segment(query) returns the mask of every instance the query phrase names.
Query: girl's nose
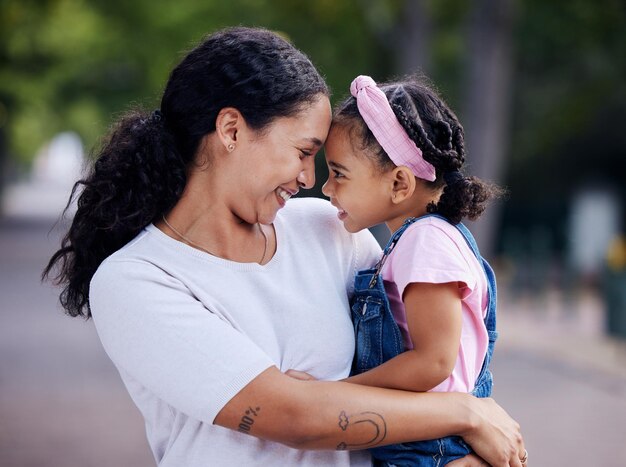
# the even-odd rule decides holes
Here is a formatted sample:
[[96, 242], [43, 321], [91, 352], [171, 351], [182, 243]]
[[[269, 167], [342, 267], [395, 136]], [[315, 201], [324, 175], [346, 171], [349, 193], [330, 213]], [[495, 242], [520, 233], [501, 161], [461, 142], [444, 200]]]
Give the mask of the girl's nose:
[[330, 198], [332, 195], [332, 187], [331, 189], [332, 182], [330, 177], [329, 177], [322, 187], [322, 193], [326, 196]]

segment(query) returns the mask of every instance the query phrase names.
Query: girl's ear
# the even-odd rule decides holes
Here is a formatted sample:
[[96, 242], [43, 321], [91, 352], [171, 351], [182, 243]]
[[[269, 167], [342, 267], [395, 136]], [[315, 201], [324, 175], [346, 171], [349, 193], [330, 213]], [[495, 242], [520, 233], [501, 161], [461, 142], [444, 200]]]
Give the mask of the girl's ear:
[[411, 197], [415, 191], [416, 185], [415, 175], [413, 173], [407, 166], [399, 166], [394, 169], [392, 173], [393, 188], [392, 189], [392, 204], [398, 204]]
[[232, 152], [237, 144], [239, 132], [245, 124], [242, 113], [235, 108], [228, 107], [221, 109], [216, 118], [216, 133], [219, 140], [227, 152]]

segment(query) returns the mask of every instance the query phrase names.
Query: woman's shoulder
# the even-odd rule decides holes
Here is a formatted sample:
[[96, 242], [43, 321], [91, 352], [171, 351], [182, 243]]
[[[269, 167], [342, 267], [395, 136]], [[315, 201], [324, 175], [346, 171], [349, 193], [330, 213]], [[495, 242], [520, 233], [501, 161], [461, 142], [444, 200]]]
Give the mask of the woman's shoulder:
[[294, 198], [289, 201], [283, 210], [284, 213], [289, 216], [298, 216], [310, 218], [320, 216], [318, 217], [336, 218], [336, 208], [333, 207], [328, 200], [312, 197], [302, 197], [300, 198]]
[[337, 209], [331, 205], [329, 201], [318, 198], [309, 197], [305, 198], [297, 198], [289, 200], [286, 206], [278, 214], [291, 225], [309, 229], [313, 231], [330, 233], [342, 235], [347, 233], [337, 218]]
[[111, 290], [116, 284], [128, 283], [137, 280], [141, 277], [146, 277], [154, 273], [158, 268], [149, 261], [138, 256], [131, 255], [124, 251], [120, 250], [104, 260], [97, 269], [91, 281], [90, 286], [91, 290], [103, 288]]
[[127, 244], [109, 256], [101, 263], [93, 277], [91, 283], [91, 287], [102, 285], [106, 287], [108, 284], [128, 281], [153, 274], [158, 274], [160, 268], [156, 263], [160, 252], [165, 250], [154, 244], [156, 240], [154, 234], [150, 232], [157, 227], [149, 225], [132, 240]]
[[[317, 198], [296, 198], [288, 202], [284, 210], [285, 219], [295, 235], [299, 238], [307, 238], [309, 246], [320, 245], [326, 254], [331, 254], [337, 257], [342, 257], [351, 264], [358, 269], [369, 267], [378, 259], [381, 251], [379, 244], [367, 228], [357, 233], [349, 233], [344, 227], [337, 215], [338, 211], [329, 201]], [[347, 254], [352, 259], [346, 259]]]

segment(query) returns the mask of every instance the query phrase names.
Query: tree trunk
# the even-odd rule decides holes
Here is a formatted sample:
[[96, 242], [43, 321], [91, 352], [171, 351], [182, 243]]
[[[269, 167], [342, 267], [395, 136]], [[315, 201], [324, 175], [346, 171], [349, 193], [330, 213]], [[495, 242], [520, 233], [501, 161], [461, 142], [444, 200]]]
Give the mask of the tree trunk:
[[1, 121], [0, 122], [0, 217], [3, 216], [3, 203], [4, 189], [6, 181], [6, 169], [8, 159], [7, 154], [7, 147], [5, 134], [6, 134]]
[[[508, 149], [511, 100], [512, 50], [512, 32], [516, 10], [515, 0], [476, 0], [469, 17], [468, 39], [469, 43], [469, 58], [463, 117], [467, 155], [466, 165], [469, 173], [485, 180], [500, 183], [503, 179]], [[469, 223], [484, 255], [488, 257], [495, 252], [496, 230], [499, 223], [499, 208], [497, 204], [492, 204], [478, 222]]]
[[428, 0], [405, 0], [402, 9], [402, 15], [397, 35], [394, 38], [394, 48], [396, 52], [396, 69], [401, 74], [412, 74], [420, 71], [428, 74], [431, 66], [431, 38], [433, 28], [430, 1]]

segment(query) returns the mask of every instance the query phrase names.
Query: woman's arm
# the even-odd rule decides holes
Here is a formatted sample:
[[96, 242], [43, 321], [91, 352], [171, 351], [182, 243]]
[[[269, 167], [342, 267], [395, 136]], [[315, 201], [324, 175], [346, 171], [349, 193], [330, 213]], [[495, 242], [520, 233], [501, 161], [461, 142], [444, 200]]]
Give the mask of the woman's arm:
[[513, 420], [491, 399], [480, 400], [466, 394], [454, 393], [414, 393], [356, 385], [342, 382], [302, 381], [288, 377], [274, 367], [263, 372], [228, 402], [215, 419], [215, 424], [261, 438], [283, 443], [298, 449], [362, 449], [394, 443], [438, 438], [449, 435], [461, 435], [478, 454], [494, 466], [520, 466], [518, 453], [522, 453], [524, 448], [518, 424]]
[[428, 391], [442, 382], [451, 374], [457, 359], [461, 332], [461, 301], [457, 282], [440, 284], [422, 283], [411, 283], [405, 289], [403, 296], [410, 336], [414, 347], [381, 365], [361, 374], [350, 377], [346, 381], [364, 385], [412, 391]]
[[458, 434], [464, 437], [482, 457], [497, 466], [503, 466], [508, 453], [523, 448], [514, 446], [521, 438], [518, 425], [492, 401], [478, 400], [464, 394], [416, 394], [337, 382], [299, 381], [282, 374], [268, 357], [249, 339], [202, 305], [179, 280], [144, 262], [109, 260], [98, 272], [92, 281], [90, 302], [95, 324], [105, 349], [117, 367], [165, 402], [188, 416], [207, 423], [212, 423], [293, 446], [312, 449], [354, 449], [397, 441], [435, 438], [445, 434]]

